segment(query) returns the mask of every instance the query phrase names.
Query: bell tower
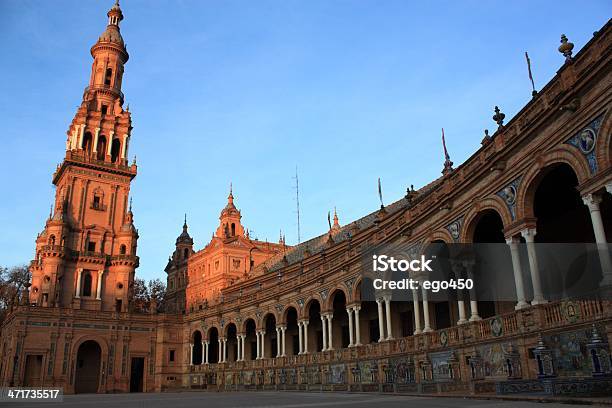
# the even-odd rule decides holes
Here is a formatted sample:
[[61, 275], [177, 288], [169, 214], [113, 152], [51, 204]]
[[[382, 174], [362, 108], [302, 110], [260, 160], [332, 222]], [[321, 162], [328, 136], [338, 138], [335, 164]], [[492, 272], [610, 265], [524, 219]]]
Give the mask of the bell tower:
[[56, 190], [54, 206], [44, 228], [36, 239], [36, 257], [30, 267], [32, 278], [30, 302], [43, 307], [69, 307], [93, 310], [126, 311], [129, 306], [135, 271], [138, 265], [136, 253], [138, 233], [134, 225], [129, 197], [130, 185], [137, 172], [135, 160], [129, 165], [127, 156], [132, 127], [130, 110], [123, 108], [124, 98], [121, 88], [125, 64], [129, 57], [119, 27], [124, 15], [117, 1], [108, 12], [108, 25], [91, 49], [93, 60], [89, 84], [84, 91], [82, 101], [67, 131], [66, 150], [63, 162], [57, 167], [52, 180]]

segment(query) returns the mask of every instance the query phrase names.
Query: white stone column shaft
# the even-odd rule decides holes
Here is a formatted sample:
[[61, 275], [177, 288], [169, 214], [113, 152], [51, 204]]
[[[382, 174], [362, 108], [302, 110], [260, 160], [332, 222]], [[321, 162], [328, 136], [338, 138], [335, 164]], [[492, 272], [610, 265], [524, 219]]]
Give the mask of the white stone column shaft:
[[299, 355], [303, 354], [304, 349], [303, 344], [303, 322], [299, 321], [301, 322], [298, 322], [298, 335], [299, 349], [298, 353]]
[[424, 327], [423, 332], [428, 332], [432, 331], [430, 324], [429, 308], [427, 291], [423, 287], [422, 292], [422, 298], [423, 298], [422, 302], [423, 306], [424, 322]]
[[417, 289], [412, 289], [413, 297], [413, 307], [414, 315], [415, 329], [413, 334], [420, 334], [422, 331], [421, 327], [420, 306], [419, 298]]
[[333, 313], [329, 313], [326, 318], [327, 318], [328, 328], [328, 350], [332, 350], [334, 349], [333, 344]]
[[101, 300], [102, 281], [104, 270], [99, 270], [98, 273], [97, 283], [96, 298], [97, 300]]
[[190, 354], [189, 365], [193, 365], [193, 354], [194, 344], [192, 343], [190, 343]]
[[353, 321], [353, 311], [352, 307], [348, 307], [346, 310], [348, 315], [349, 333], [349, 347], [353, 347], [354, 343], [354, 336], [353, 332], [354, 328]]
[[530, 268], [530, 272], [534, 295], [531, 305], [534, 305], [547, 303], [547, 300], [544, 298], [541, 286], [536, 248], [535, 245], [535, 241], [536, 229], [526, 229], [520, 232], [525, 239], [527, 247]]
[[82, 268], [78, 268], [77, 271], [77, 279], [76, 292], [75, 296], [76, 298], [80, 298], [81, 286], [81, 281], [83, 269]]
[[303, 334], [304, 338], [303, 345], [303, 353], [306, 354], [308, 353], [308, 329], [309, 321], [304, 321], [303, 324]]
[[322, 327], [323, 346], [322, 351], [326, 351], [328, 349], [327, 340], [327, 323], [325, 315], [321, 315]]
[[378, 310], [379, 335], [379, 340], [377, 341], [381, 342], [385, 340], [385, 334], [384, 325], [383, 312], [382, 299], [376, 299]]
[[520, 256], [518, 240], [513, 237], [505, 239], [510, 248], [515, 284], [517, 299], [517, 303], [515, 306], [515, 310], [519, 310], [528, 306], [525, 295]]
[[354, 310], [355, 326], [355, 341], [354, 345], [356, 346], [360, 346], [361, 345], [360, 336], [360, 322], [359, 318], [360, 306], [354, 306]]
[[387, 335], [386, 340], [392, 340], [393, 338], [392, 332], [391, 305], [391, 296], [386, 296], [384, 299], [385, 304], [386, 326], [386, 333]]
[[589, 209], [591, 220], [596, 242], [598, 247], [599, 259], [601, 264], [603, 277], [602, 285], [607, 286], [612, 285], [612, 261], [609, 250], [600, 208], [601, 197], [591, 194], [589, 194], [583, 197], [583, 201]]

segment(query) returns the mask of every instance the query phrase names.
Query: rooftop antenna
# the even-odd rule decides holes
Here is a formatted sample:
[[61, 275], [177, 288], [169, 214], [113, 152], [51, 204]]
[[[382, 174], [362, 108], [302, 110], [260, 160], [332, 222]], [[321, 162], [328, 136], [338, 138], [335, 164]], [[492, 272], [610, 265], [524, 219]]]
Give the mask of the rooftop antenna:
[[299, 194], [299, 181], [298, 176], [297, 165], [296, 164], [295, 181], [296, 198], [297, 216], [297, 232], [298, 244], [302, 243], [301, 242], [300, 220], [300, 215]]

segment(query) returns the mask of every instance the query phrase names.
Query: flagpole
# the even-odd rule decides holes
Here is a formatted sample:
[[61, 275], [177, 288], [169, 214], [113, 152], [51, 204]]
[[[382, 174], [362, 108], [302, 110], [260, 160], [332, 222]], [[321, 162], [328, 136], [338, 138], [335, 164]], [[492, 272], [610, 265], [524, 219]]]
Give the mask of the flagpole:
[[535, 88], [534, 80], [532, 75], [531, 66], [531, 62], [527, 52], [525, 52], [525, 55], [528, 69], [528, 73], [529, 77], [532, 87], [532, 97], [535, 97], [537, 94], [537, 92]]

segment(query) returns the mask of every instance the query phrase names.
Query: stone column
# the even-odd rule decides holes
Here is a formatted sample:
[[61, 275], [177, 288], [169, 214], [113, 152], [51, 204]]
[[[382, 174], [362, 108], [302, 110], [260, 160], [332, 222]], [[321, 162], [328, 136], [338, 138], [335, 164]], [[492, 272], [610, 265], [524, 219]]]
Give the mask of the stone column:
[[108, 142], [107, 149], [107, 153], [106, 151], [107, 156], [111, 156], [112, 146], [114, 131], [109, 131]]
[[210, 343], [207, 339], [204, 343], [205, 345], [205, 353], [203, 357], [204, 358], [204, 362], [205, 364], [209, 364], [209, 347]]
[[600, 209], [601, 197], [591, 194], [589, 194], [583, 197], [583, 202], [589, 209], [591, 219], [599, 254], [599, 257], [602, 269], [603, 279], [601, 284], [604, 286], [608, 286], [612, 285], [612, 261], [609, 250], [603, 222]]
[[389, 295], [384, 297], [385, 306], [386, 324], [386, 329], [387, 335], [386, 340], [393, 340], [392, 331], [391, 309], [391, 296]]
[[257, 347], [256, 358], [257, 360], [261, 358], [261, 339], [260, 335], [261, 333], [260, 331], [256, 331], [256, 343]]
[[328, 315], [327, 313], [328, 331], [328, 335], [329, 337], [328, 342], [328, 346], [327, 350], [332, 350], [334, 349], [333, 344], [333, 324], [332, 326], [333, 313], [329, 313]]
[[97, 153], [97, 147], [99, 136], [100, 128], [96, 128], [95, 131], [94, 136], [92, 149], [93, 153]]
[[354, 343], [353, 322], [353, 311], [352, 307], [347, 307], [346, 311], [347, 311], [348, 316], [349, 330], [349, 346], [347, 347], [353, 347]]
[[304, 348], [303, 343], [303, 323], [305, 322], [299, 321], [298, 322], [298, 332], [299, 350], [298, 355], [304, 354], [303, 353]]
[[303, 322], [303, 334], [304, 338], [303, 347], [303, 354], [307, 354], [308, 352], [308, 328], [309, 322], [308, 320]]
[[280, 328], [278, 325], [275, 329], [277, 338], [276, 351], [276, 357], [280, 357], [281, 355], [281, 346], [282, 346], [280, 334]]
[[192, 343], [190, 343], [190, 354], [189, 365], [193, 365], [193, 352], [194, 344]]
[[377, 341], [381, 342], [385, 340], [385, 335], [383, 315], [382, 299], [378, 298], [380, 299], [376, 299], [377, 304], [378, 308], [378, 313], [379, 333], [379, 340]]
[[509, 237], [511, 238], [506, 238], [506, 243], [509, 245], [511, 254], [516, 291], [517, 299], [517, 303], [515, 306], [515, 311], [523, 308], [528, 307], [524, 290], [524, 286], [522, 274], [522, 268], [520, 259], [519, 244], [519, 240], [513, 237]]
[[475, 264], [473, 261], [465, 261], [464, 264], [467, 274], [467, 278], [473, 281], [473, 287], [469, 291], [470, 303], [470, 307], [471, 315], [469, 321], [478, 321], [482, 318], [479, 316], [477, 299], [476, 294], [476, 284], [474, 281], [473, 269]]
[[423, 332], [428, 332], [432, 331], [430, 324], [429, 308], [427, 291], [423, 288], [422, 289], [422, 294], [423, 300], [422, 300], [424, 316], [424, 327]]
[[75, 298], [80, 298], [81, 284], [81, 279], [83, 270], [82, 268], [78, 268], [77, 271], [77, 281]]
[[458, 307], [459, 319], [457, 323], [459, 325], [467, 323], [468, 321], [466, 318], [466, 312], [465, 301], [463, 300], [458, 300], [457, 305], [458, 303]]
[[83, 149], [84, 134], [85, 124], [81, 124], [80, 126], [79, 139], [78, 143], [79, 147], [79, 149]]
[[223, 349], [223, 345], [222, 338], [218, 338], [218, 363], [222, 363], [223, 362], [222, 355]]
[[126, 133], [123, 137], [122, 145], [121, 146], [121, 159], [125, 159], [126, 158], [127, 150], [128, 136]]
[[99, 270], [98, 272], [97, 285], [96, 298], [97, 300], [101, 300], [102, 281], [104, 270]]
[[286, 356], [286, 332], [287, 326], [281, 326], [281, 335], [282, 343], [281, 352], [281, 356], [284, 357]]
[[265, 358], [265, 330], [262, 330], [260, 335], [261, 337], [261, 359]]
[[360, 306], [354, 306], [353, 309], [354, 309], [355, 329], [355, 341], [354, 346], [361, 346], [360, 335], [360, 323], [359, 316]]
[[223, 341], [223, 361], [224, 363], [227, 362], [228, 357], [227, 342], [227, 338], [224, 338]]
[[412, 334], [419, 334], [423, 331], [421, 329], [420, 308], [420, 304], [419, 300], [418, 291], [417, 289], [412, 289], [413, 297], [413, 303], [415, 327], [414, 333]]
[[322, 333], [323, 341], [323, 347], [322, 351], [326, 351], [328, 346], [327, 345], [327, 324], [325, 315], [321, 315], [322, 327], [323, 335]]
[[531, 303], [533, 305], [548, 303], [546, 299], [544, 299], [540, 281], [537, 253], [535, 245], [535, 241], [536, 229], [526, 229], [520, 232], [526, 242], [528, 254], [534, 297]]

